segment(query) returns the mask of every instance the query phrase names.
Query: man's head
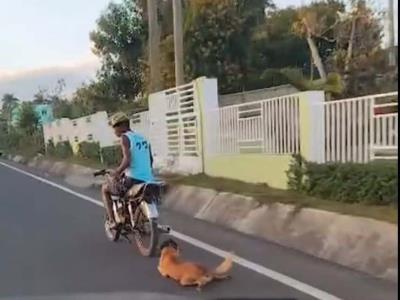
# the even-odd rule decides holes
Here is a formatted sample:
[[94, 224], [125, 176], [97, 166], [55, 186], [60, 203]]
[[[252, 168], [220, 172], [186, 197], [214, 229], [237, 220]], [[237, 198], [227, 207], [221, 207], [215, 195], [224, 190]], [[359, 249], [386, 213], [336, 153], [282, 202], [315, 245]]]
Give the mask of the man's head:
[[112, 126], [117, 137], [121, 137], [123, 133], [124, 133], [130, 130], [130, 121], [126, 114], [122, 113], [123, 112], [119, 112], [110, 117], [109, 123], [111, 127]]

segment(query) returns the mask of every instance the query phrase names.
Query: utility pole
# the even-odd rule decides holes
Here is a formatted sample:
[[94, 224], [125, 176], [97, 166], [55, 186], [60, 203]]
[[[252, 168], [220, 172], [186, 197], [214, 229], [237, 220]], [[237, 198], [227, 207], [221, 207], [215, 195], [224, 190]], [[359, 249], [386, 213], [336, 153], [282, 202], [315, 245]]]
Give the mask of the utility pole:
[[157, 0], [147, 0], [148, 19], [149, 31], [149, 61], [150, 73], [149, 92], [151, 93], [159, 91], [161, 89], [160, 70], [160, 52], [159, 48], [160, 40], [160, 28], [158, 20], [158, 9]]
[[394, 66], [396, 65], [395, 48], [394, 25], [394, 2], [393, 0], [389, 0], [388, 3], [388, 47], [389, 45], [388, 51], [389, 55], [388, 60], [389, 66]]
[[173, 4], [173, 18], [174, 40], [174, 44], [175, 66], [175, 81], [177, 86], [184, 84], [184, 77], [183, 54], [183, 40], [182, 17], [182, 4], [181, 0], [172, 0]]

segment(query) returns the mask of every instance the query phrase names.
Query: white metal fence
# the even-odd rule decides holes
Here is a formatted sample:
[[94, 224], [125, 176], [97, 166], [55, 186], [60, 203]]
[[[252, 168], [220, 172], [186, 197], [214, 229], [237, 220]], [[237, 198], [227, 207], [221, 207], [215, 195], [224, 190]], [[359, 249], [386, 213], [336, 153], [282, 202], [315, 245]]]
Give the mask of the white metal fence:
[[148, 110], [143, 112], [134, 114], [131, 118], [131, 127], [136, 131], [146, 137], [149, 137], [150, 133], [150, 123], [149, 114]]
[[[300, 139], [299, 94], [285, 96], [238, 105], [229, 106], [206, 112], [208, 124], [203, 135], [207, 138], [207, 155], [218, 155], [248, 153], [261, 153], [277, 155], [283, 155], [300, 153]], [[387, 159], [397, 158], [398, 134], [398, 92], [324, 102], [324, 128], [325, 148], [322, 143], [321, 149], [324, 153], [324, 162], [355, 162], [364, 163], [378, 158]], [[156, 152], [166, 157], [175, 157], [195, 159], [194, 165], [198, 165], [202, 155], [200, 131], [201, 132], [198, 102], [193, 82], [185, 85], [164, 91], [159, 94], [159, 102], [156, 106], [160, 108], [160, 114], [153, 113], [151, 120], [148, 112], [143, 112], [134, 116], [132, 122], [133, 128], [150, 138], [152, 144], [158, 145]]]
[[295, 95], [280, 97], [266, 100], [221, 108], [214, 112], [212, 118], [214, 118], [216, 127], [212, 132], [207, 133], [213, 141], [213, 148], [209, 153], [214, 154], [262, 153], [275, 154], [293, 154], [299, 152], [299, 96]]
[[195, 92], [193, 82], [176, 88], [165, 91], [166, 95], [167, 107], [166, 115], [167, 129], [168, 154], [174, 156], [200, 156], [199, 134], [198, 113], [198, 104], [195, 100]]
[[[166, 103], [166, 110], [158, 117], [165, 119], [166, 123], [167, 149], [167, 155], [172, 156], [200, 156], [198, 113], [197, 103], [195, 100], [195, 93], [193, 83], [184, 85], [163, 91], [165, 94], [163, 99]], [[156, 139], [158, 135], [149, 129], [153, 125], [150, 119], [150, 113], [147, 111], [133, 115], [131, 121], [132, 128], [157, 143]], [[154, 120], [155, 123], [161, 120]]]
[[[325, 106], [325, 161], [330, 162], [338, 161], [341, 162], [367, 162], [378, 157], [385, 158], [393, 158], [397, 157], [397, 151], [398, 139], [397, 135], [398, 103], [398, 92], [383, 94], [326, 102]], [[390, 151], [385, 154], [379, 157], [380, 151]]]
[[197, 173], [202, 171], [201, 126], [199, 122], [199, 107], [194, 82], [156, 93], [151, 95], [149, 101], [149, 111], [136, 114], [132, 117], [131, 124], [132, 128], [146, 136], [151, 142], [155, 163], [160, 168], [165, 168], [172, 172]]

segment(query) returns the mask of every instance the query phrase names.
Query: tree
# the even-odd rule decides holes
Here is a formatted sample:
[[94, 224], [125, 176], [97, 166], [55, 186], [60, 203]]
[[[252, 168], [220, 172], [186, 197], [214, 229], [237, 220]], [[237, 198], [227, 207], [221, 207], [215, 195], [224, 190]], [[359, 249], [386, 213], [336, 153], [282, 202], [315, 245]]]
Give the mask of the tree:
[[12, 110], [18, 105], [19, 99], [17, 98], [12, 94], [7, 93], [5, 94], [4, 94], [1, 100], [2, 102], [2, 111], [3, 117], [7, 122], [8, 124], [11, 120], [11, 118]]
[[5, 94], [4, 94], [1, 100], [2, 102], [2, 112], [7, 111], [11, 108], [16, 107], [14, 106], [18, 103], [19, 99], [17, 98], [12, 94], [7, 93]]
[[205, 0], [195, 0], [190, 2], [186, 15], [184, 45], [185, 45], [186, 73], [190, 79], [200, 76], [218, 77], [219, 82], [220, 92], [225, 93], [241, 91], [246, 88], [254, 77], [254, 70], [250, 63], [252, 55], [250, 47], [253, 33], [256, 28], [265, 21], [265, 4], [270, 2], [261, 1], [217, 0], [219, 1]]
[[343, 78], [345, 87], [345, 94], [349, 96], [365, 94], [371, 92], [376, 92], [380, 89], [376, 81], [377, 75], [385, 73], [387, 69], [386, 56], [385, 52], [381, 48], [381, 38], [383, 33], [383, 29], [380, 21], [376, 13], [369, 7], [365, 1], [358, 1], [353, 4], [350, 11], [339, 14], [340, 20], [334, 31], [334, 35], [336, 43], [336, 48], [330, 57], [328, 61], [332, 70], [341, 74]]
[[39, 123], [39, 119], [34, 109], [33, 103], [29, 102], [23, 102], [21, 106], [19, 122], [18, 123], [18, 128], [22, 130], [23, 132], [29, 136], [31, 136], [37, 131]]
[[48, 92], [47, 89], [46, 89], [39, 87], [37, 92], [34, 94], [32, 102], [35, 104], [49, 104], [50, 102], [50, 100], [48, 96]]
[[214, 77], [218, 78], [219, 86], [221, 92], [231, 92], [241, 90], [244, 75], [240, 69], [240, 60], [239, 56], [243, 49], [232, 49], [236, 46], [240, 47], [241, 41], [240, 35], [242, 30], [240, 18], [236, 12], [233, 0], [218, 0], [216, 4], [215, 1], [197, 0], [191, 2], [186, 18], [184, 43], [185, 47], [186, 61], [186, 73], [190, 80], [200, 76]]
[[150, 75], [148, 85], [148, 92], [156, 92], [161, 89], [160, 70], [159, 66], [160, 54], [160, 34], [161, 36], [158, 14], [158, 0], [147, 0], [148, 27], [149, 34], [148, 39], [148, 61], [149, 71]]
[[50, 104], [52, 105], [53, 113], [53, 114], [56, 119], [63, 118], [74, 118], [72, 102], [66, 98], [63, 94], [66, 85], [64, 79], [59, 79], [54, 87], [51, 92], [47, 92], [46, 98], [48, 99]]
[[116, 110], [126, 103], [122, 101], [118, 101], [117, 95], [113, 94], [116, 92], [112, 88], [110, 81], [94, 81], [83, 85], [75, 91], [72, 100], [72, 113], [76, 118], [83, 115], [95, 113], [97, 111], [101, 111], [103, 110], [111, 112]]
[[58, 119], [61, 118], [74, 118], [73, 111], [72, 102], [68, 100], [64, 99], [58, 99], [52, 102], [54, 118]]
[[160, 68], [162, 84], [164, 89], [174, 87], [175, 85], [175, 80], [174, 47], [174, 42], [173, 35], [168, 35], [161, 41], [160, 46]]
[[141, 59], [143, 54], [147, 36], [145, 23], [143, 17], [143, 12], [135, 0], [123, 0], [120, 4], [111, 3], [97, 21], [97, 28], [90, 33], [90, 38], [94, 45], [93, 51], [101, 60], [102, 64], [101, 69], [97, 75], [97, 80], [103, 82], [107, 87], [111, 89], [110, 93], [114, 96], [110, 101], [132, 101], [136, 96], [142, 92], [144, 88], [143, 84]]
[[327, 57], [327, 54], [321, 54], [320, 50], [318, 46], [318, 42], [324, 42], [333, 43], [336, 41], [332, 37], [334, 27], [335, 27], [338, 21], [337, 16], [338, 12], [343, 11], [344, 7], [343, 4], [334, 0], [330, 0], [326, 2], [316, 2], [308, 6], [300, 8], [297, 13], [297, 19], [293, 24], [293, 32], [306, 40], [311, 54], [313, 64], [315, 65], [322, 80], [326, 80], [327, 76], [323, 60], [323, 56]]
[[[253, 35], [251, 46], [254, 50], [252, 55], [254, 68], [259, 68], [263, 70], [270, 69], [278, 69], [290, 67], [291, 68], [302, 69], [303, 73], [309, 74], [310, 66], [309, 50], [305, 40], [295, 35], [292, 30], [292, 25], [296, 18], [297, 11], [293, 8], [289, 8], [280, 10], [273, 10], [268, 13], [264, 24]], [[266, 82], [267, 86], [272, 86]]]

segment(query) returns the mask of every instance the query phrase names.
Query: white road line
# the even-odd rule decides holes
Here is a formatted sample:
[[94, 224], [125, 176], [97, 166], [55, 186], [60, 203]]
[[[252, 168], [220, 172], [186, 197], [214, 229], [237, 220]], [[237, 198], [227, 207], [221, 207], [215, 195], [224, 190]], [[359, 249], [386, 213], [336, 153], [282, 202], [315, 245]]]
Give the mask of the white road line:
[[[234, 258], [235, 263], [262, 275], [268, 277], [285, 285], [295, 289], [320, 300], [342, 300], [342, 299], [290, 277], [240, 257], [236, 256]], [[61, 185], [15, 167], [0, 161], [0, 165], [35, 179], [46, 184], [82, 199], [90, 202], [103, 208], [103, 203], [93, 198], [80, 193]], [[206, 243], [199, 240], [173, 230], [171, 230], [170, 234], [175, 237], [188, 243], [221, 257], [226, 257], [227, 252]]]

